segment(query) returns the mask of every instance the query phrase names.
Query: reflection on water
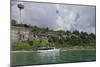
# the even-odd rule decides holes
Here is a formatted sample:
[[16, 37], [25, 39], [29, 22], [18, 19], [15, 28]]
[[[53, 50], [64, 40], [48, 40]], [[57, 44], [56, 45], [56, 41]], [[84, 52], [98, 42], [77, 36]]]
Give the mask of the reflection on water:
[[[41, 62], [46, 62], [50, 63], [51, 62], [56, 62], [60, 54], [59, 50], [60, 51], [59, 49], [55, 49], [53, 50], [39, 50], [37, 54], [37, 55], [39, 58]], [[48, 60], [49, 60], [50, 61], [48, 61]]]
[[45, 50], [31, 51], [13, 51], [11, 52], [12, 56], [11, 59], [12, 57], [11, 62], [11, 64], [14, 65], [29, 65], [32, 64], [30, 65], [38, 64], [42, 64], [57, 63], [65, 63], [74, 62], [89, 61], [95, 61], [96, 59], [96, 51], [94, 50], [66, 50], [68, 51], [64, 50], [54, 49], [52, 50]]

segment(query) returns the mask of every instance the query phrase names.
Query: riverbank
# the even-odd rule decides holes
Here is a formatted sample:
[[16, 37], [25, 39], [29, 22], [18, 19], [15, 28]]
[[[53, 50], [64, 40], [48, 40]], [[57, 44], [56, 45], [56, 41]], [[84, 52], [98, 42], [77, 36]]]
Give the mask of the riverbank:
[[23, 52], [27, 53], [25, 52], [34, 52], [43, 51], [41, 52], [46, 51], [57, 51], [55, 50], [64, 51], [78, 51], [82, 50], [83, 51], [88, 51], [86, 50], [91, 51], [93, 50], [94, 51], [97, 49], [74, 49], [76, 48], [72, 49], [68, 49], [64, 48], [62, 49], [58, 49], [46, 50], [15, 50], [10, 52], [16, 53]]
[[[38, 47], [30, 46], [25, 43], [26, 44], [21, 44], [13, 45], [11, 50], [14, 51], [31, 51], [44, 50], [49, 50], [55, 49], [59, 49], [72, 50], [92, 50], [90, 49], [95, 50], [96, 49], [96, 45], [87, 45], [89, 44], [83, 45], [69, 45], [65, 44], [62, 48], [62, 46], [53, 46], [53, 48], [51, 49], [51, 47], [49, 47], [50, 49], [47, 48], [43, 49], [45, 48], [39, 49], [42, 47]], [[62, 43], [62, 45], [63, 45], [63, 44]]]
[[74, 50], [96, 50], [96, 45], [74, 45], [76, 46], [71, 45], [67, 45], [64, 47], [60, 49]]

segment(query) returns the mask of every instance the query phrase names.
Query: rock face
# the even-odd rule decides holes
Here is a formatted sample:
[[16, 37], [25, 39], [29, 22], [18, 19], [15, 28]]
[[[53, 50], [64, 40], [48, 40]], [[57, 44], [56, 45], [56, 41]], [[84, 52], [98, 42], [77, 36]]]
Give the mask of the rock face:
[[61, 39], [63, 37], [52, 32], [44, 32], [40, 31], [36, 32], [31, 30], [33, 29], [23, 27], [11, 26], [11, 41], [13, 42], [22, 41], [31, 40], [35, 38], [40, 38], [44, 37], [51, 38]]
[[12, 42], [17, 41], [22, 41], [29, 40], [35, 37], [33, 37], [33, 32], [32, 34], [31, 29], [26, 28], [22, 27], [18, 27], [12, 26], [11, 29], [11, 40]]

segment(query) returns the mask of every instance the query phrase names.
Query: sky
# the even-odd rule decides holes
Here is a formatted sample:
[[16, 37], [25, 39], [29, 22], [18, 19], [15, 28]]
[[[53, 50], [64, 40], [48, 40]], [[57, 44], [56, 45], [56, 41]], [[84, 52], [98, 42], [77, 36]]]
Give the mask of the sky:
[[20, 11], [18, 7], [17, 6], [18, 3], [20, 3], [24, 5], [24, 9], [22, 10], [21, 11], [21, 22], [25, 24], [29, 24], [34, 26], [43, 27], [55, 30], [59, 30], [68, 31], [66, 30], [72, 31], [77, 30], [81, 32], [81, 31], [89, 33], [95, 33], [96, 16], [95, 13], [96, 15], [95, 11], [96, 7], [92, 5], [93, 6], [79, 5], [63, 4], [46, 3], [32, 2], [18, 2], [14, 0], [12, 0], [11, 3], [11, 19], [13, 19], [17, 21], [19, 24], [20, 22], [19, 23], [20, 19], [19, 21], [20, 17]]

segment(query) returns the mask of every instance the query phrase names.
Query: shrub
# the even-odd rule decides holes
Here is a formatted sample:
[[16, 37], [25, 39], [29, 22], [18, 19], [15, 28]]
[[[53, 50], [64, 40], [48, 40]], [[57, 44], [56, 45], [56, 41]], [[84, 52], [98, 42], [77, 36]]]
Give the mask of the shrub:
[[21, 42], [16, 43], [12, 44], [13, 51], [14, 50], [31, 50], [31, 46], [27, 43]]

